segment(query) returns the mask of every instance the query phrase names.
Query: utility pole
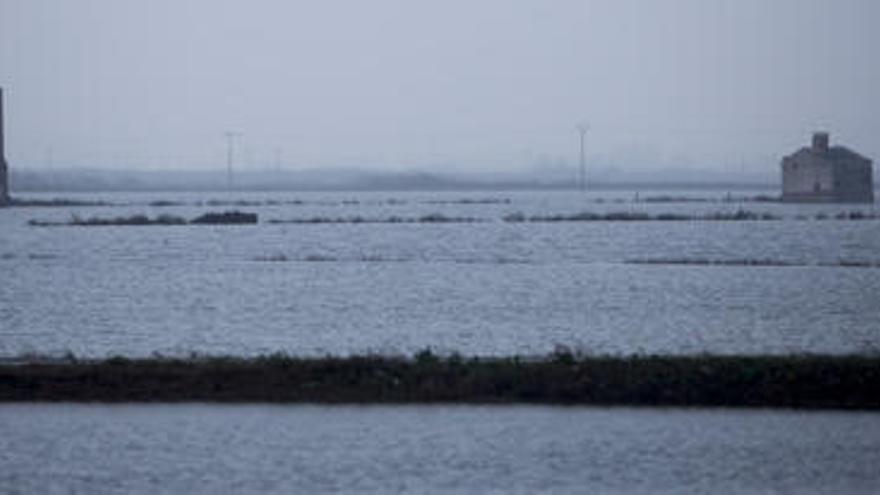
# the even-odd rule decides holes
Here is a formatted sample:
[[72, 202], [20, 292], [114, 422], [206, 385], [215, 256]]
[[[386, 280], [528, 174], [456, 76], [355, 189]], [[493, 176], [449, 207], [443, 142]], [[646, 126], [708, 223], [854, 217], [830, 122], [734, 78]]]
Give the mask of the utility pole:
[[3, 97], [2, 88], [0, 88], [0, 206], [8, 205], [11, 202], [9, 193], [8, 180], [8, 167], [5, 158], [4, 140], [5, 140], [3, 124]]
[[281, 169], [282, 157], [282, 149], [277, 147], [274, 151], [274, 172], [279, 173]]
[[586, 134], [589, 129], [589, 125], [585, 123], [580, 123], [575, 127], [579, 134], [580, 140], [579, 167], [579, 179], [578, 186], [580, 191], [585, 191], [586, 185], [585, 155], [584, 143]]
[[233, 186], [233, 172], [234, 150], [235, 139], [242, 136], [242, 133], [228, 131], [224, 133], [227, 140], [227, 189], [232, 192]]

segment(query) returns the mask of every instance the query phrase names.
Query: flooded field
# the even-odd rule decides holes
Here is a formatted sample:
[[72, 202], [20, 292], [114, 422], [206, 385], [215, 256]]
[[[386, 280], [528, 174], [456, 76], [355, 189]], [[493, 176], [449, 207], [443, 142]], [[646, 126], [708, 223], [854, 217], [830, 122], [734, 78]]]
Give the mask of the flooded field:
[[[183, 193], [75, 195], [71, 199], [100, 203], [92, 206], [27, 207], [0, 210], [0, 273], [0, 356], [75, 354], [79, 356], [223, 354], [250, 355], [280, 351], [300, 356], [373, 352], [410, 354], [424, 348], [474, 355], [546, 354], [561, 344], [586, 353], [751, 353], [862, 353], [880, 350], [880, 305], [880, 222], [872, 205], [792, 205], [760, 200], [760, 192], [729, 195], [717, 191], [607, 192], [582, 194], [571, 192], [326, 193]], [[110, 218], [137, 215], [195, 218], [207, 212], [235, 209], [259, 214], [257, 225], [33, 226], [30, 221], [65, 223], [72, 218]], [[586, 213], [604, 216], [598, 221], [508, 221], [512, 218], [572, 217]], [[741, 211], [756, 215], [737, 220], [710, 220], [735, 216]], [[698, 219], [656, 221], [663, 214]], [[636, 219], [612, 220], [622, 214]]]

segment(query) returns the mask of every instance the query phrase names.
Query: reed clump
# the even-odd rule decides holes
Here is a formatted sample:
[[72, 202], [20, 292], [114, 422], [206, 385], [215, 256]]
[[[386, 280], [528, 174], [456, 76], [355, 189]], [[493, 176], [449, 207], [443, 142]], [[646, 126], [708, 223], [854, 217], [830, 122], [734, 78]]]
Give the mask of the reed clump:
[[138, 226], [161, 225], [183, 225], [187, 223], [184, 218], [170, 215], [162, 215], [152, 218], [142, 214], [135, 215], [104, 218], [100, 217], [94, 217], [84, 218], [74, 215], [68, 221], [64, 222], [33, 220], [29, 220], [29, 225], [34, 226], [46, 227], [51, 226]]
[[449, 216], [438, 213], [431, 213], [416, 217], [403, 217], [394, 215], [386, 217], [366, 217], [360, 216], [338, 217], [311, 217], [287, 219], [274, 219], [267, 222], [273, 224], [389, 224], [404, 224], [453, 223], [475, 223], [484, 222], [487, 220], [473, 217], [457, 217]]
[[210, 212], [197, 217], [190, 221], [191, 224], [207, 224], [211, 225], [226, 224], [254, 224], [258, 223], [258, 215], [255, 213], [251, 213], [236, 211], [227, 211], [222, 213]]
[[525, 222], [613, 222], [636, 221], [642, 222], [649, 221], [758, 221], [781, 220], [782, 217], [768, 213], [753, 212], [745, 210], [738, 210], [733, 212], [719, 212], [704, 214], [685, 214], [663, 213], [655, 215], [642, 212], [613, 212], [603, 213], [583, 212], [571, 214], [539, 215], [527, 216], [519, 212], [509, 214], [503, 217], [503, 221], [512, 223]]
[[210, 212], [188, 221], [182, 217], [167, 214], [163, 214], [153, 218], [143, 214], [107, 218], [97, 217], [82, 218], [77, 215], [72, 215], [68, 221], [56, 221], [30, 220], [27, 225], [41, 227], [74, 226], [140, 226], [202, 224], [216, 225], [221, 224], [256, 224], [258, 220], [258, 215], [254, 213], [248, 213], [236, 211], [229, 211], [220, 213]]

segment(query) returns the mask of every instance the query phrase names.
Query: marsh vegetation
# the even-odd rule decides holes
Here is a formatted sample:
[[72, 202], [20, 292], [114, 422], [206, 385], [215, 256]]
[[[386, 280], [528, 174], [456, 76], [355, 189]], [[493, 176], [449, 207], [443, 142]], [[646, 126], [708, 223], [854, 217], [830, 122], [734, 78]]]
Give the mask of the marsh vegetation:
[[104, 218], [96, 217], [82, 218], [75, 214], [67, 221], [46, 221], [33, 219], [28, 222], [29, 226], [44, 227], [71, 226], [144, 226], [167, 225], [206, 224], [256, 224], [258, 220], [258, 215], [254, 213], [247, 213], [236, 211], [229, 211], [220, 213], [206, 213], [188, 221], [184, 218], [179, 216], [164, 214], [152, 217], [142, 214]]
[[880, 409], [880, 355], [823, 356], [819, 355], [769, 356], [588, 356], [560, 347], [549, 356], [492, 358], [439, 355], [427, 348], [410, 357], [370, 355], [343, 357], [304, 358], [279, 354], [251, 358], [195, 356], [185, 359], [156, 357], [144, 359], [116, 357], [95, 361], [79, 361], [73, 356], [51, 361], [28, 360], [0, 366], [0, 401], [70, 401], [151, 402], [155, 401], [373, 403], [537, 403], [675, 406], [764, 407], [854, 409]]

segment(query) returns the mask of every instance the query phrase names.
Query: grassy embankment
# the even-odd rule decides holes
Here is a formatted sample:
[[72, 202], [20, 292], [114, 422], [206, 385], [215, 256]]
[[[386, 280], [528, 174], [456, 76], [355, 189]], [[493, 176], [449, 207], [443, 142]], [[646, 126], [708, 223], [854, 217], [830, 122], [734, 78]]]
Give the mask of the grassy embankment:
[[183, 401], [234, 402], [401, 403], [536, 403], [660, 406], [761, 407], [880, 410], [880, 356], [800, 356], [584, 357], [561, 351], [542, 359], [440, 357], [424, 350], [412, 358], [374, 356], [303, 358], [275, 355], [256, 358], [217, 357], [182, 359], [160, 358], [138, 359], [114, 358], [101, 361], [64, 361], [0, 365], [0, 401], [178, 402]]

